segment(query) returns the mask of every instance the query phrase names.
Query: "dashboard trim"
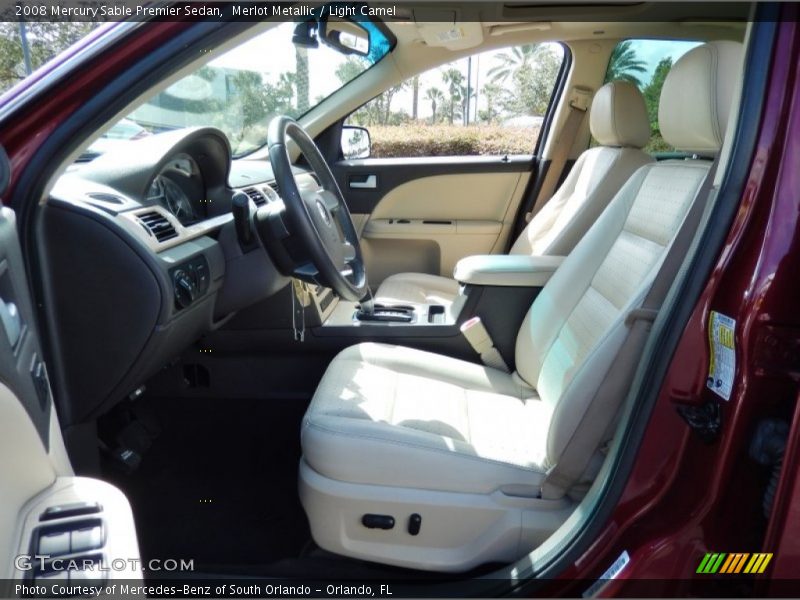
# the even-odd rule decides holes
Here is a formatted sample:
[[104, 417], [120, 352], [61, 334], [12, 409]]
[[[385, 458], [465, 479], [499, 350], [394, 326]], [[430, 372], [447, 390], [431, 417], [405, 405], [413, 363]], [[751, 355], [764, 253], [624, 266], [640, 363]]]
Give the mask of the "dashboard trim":
[[[233, 220], [232, 213], [227, 213], [198, 222], [188, 226], [182, 225], [175, 216], [162, 206], [155, 204], [119, 213], [115, 218], [127, 231], [136, 237], [155, 253], [159, 253], [199, 237], [205, 236], [222, 227]], [[138, 219], [140, 214], [156, 212], [168, 220], [178, 234], [174, 237], [164, 241], [159, 241], [146, 230]]]

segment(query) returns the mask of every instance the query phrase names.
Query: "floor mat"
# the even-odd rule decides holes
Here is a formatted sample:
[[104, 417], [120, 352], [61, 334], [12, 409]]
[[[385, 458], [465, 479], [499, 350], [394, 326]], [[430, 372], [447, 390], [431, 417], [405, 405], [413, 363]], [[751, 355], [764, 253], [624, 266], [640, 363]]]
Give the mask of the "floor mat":
[[205, 399], [162, 399], [147, 399], [148, 406], [158, 417], [162, 430], [134, 473], [124, 474], [110, 463], [105, 464], [105, 476], [127, 494], [133, 506], [143, 558], [175, 558], [194, 559], [197, 568], [207, 565], [260, 565], [298, 556], [310, 538], [307, 521], [297, 495], [297, 474], [300, 455], [300, 424], [306, 403], [297, 400], [276, 401]]

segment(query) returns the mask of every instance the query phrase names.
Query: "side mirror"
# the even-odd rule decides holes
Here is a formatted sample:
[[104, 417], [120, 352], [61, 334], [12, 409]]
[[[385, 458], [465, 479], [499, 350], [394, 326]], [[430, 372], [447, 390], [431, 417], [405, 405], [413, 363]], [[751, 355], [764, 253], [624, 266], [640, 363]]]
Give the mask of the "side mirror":
[[347, 125], [342, 126], [341, 144], [342, 152], [345, 159], [359, 159], [368, 158], [371, 153], [371, 141], [369, 131], [365, 128], [357, 126]]

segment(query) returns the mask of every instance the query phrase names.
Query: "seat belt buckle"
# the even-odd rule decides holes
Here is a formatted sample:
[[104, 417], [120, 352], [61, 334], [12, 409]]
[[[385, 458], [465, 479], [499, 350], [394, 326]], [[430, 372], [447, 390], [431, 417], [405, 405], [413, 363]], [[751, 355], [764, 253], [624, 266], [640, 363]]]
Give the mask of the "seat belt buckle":
[[510, 373], [510, 369], [495, 346], [491, 337], [481, 320], [480, 317], [476, 316], [466, 321], [461, 325], [460, 330], [462, 334], [474, 350], [480, 357], [484, 365]]
[[592, 93], [590, 89], [578, 86], [574, 86], [571, 91], [568, 104], [571, 108], [585, 112], [588, 110], [591, 101]]

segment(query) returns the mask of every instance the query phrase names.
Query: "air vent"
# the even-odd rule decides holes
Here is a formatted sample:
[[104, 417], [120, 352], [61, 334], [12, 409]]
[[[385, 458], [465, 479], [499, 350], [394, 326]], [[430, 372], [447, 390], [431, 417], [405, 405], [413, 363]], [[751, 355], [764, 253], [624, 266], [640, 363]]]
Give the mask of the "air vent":
[[171, 222], [162, 214], [156, 211], [138, 214], [137, 218], [144, 228], [161, 243], [178, 236], [178, 234]]
[[246, 194], [253, 200], [256, 205], [260, 207], [267, 203], [267, 198], [263, 192], [254, 187], [249, 187], [251, 188], [246, 188], [242, 191]]
[[279, 194], [279, 190], [278, 185], [276, 181], [273, 181], [268, 184], [271, 189], [277, 193], [275, 194]]

